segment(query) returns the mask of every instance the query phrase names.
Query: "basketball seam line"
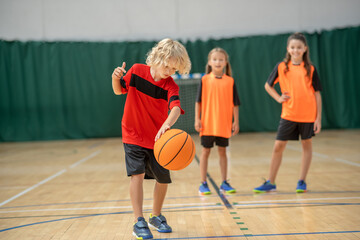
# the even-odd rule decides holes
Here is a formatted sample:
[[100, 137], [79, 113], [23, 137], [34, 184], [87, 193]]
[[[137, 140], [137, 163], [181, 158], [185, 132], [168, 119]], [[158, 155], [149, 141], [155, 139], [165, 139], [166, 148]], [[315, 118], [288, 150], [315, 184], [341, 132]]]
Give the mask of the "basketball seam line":
[[158, 159], [160, 159], [160, 155], [162, 151], [162, 150], [166, 144], [168, 142], [173, 138], [178, 135], [183, 133], [184, 131], [181, 132], [174, 135], [170, 138], [164, 143], [159, 151], [158, 155]]
[[187, 141], [189, 135], [187, 133], [186, 138], [182, 146], [174, 157], [166, 164], [163, 166], [165, 167], [172, 162], [181, 151]]

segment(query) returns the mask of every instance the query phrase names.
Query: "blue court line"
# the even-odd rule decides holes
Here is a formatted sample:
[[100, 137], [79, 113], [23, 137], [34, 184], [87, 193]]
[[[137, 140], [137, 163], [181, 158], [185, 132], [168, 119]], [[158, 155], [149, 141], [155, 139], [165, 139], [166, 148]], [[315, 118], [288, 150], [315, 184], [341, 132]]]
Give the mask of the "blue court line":
[[[108, 215], [112, 215], [125, 213], [127, 212], [115, 212], [113, 213], [108, 213], [96, 214], [84, 216], [79, 216], [66, 218], [51, 220], [39, 222], [22, 225], [17, 226], [9, 228], [4, 229], [0, 229], [0, 232], [3, 232], [19, 228], [21, 228], [29, 226], [37, 225], [47, 223], [62, 221], [66, 220], [75, 219], [91, 217], [98, 216]], [[130, 212], [132, 212], [131, 210]]]
[[[232, 205], [230, 203], [227, 199], [225, 195], [223, 193], [222, 194], [220, 190], [213, 179], [212, 178], [208, 172], [207, 171], [207, 176], [215, 190], [224, 204], [228, 209], [233, 209]], [[195, 158], [198, 164], [199, 164], [199, 159], [196, 154], [195, 157]]]
[[[250, 193], [240, 194], [232, 194], [232, 196], [254, 196], [271, 195], [297, 195], [300, 193], [292, 192], [284, 192], [274, 191], [276, 192], [258, 193], [254, 193], [248, 194]], [[343, 194], [350, 193], [360, 193], [360, 191], [327, 191], [323, 192], [319, 191], [313, 191], [309, 190], [305, 193], [301, 193], [304, 194], [308, 195], [315, 194], [335, 194], [339, 193]]]
[[260, 204], [254, 205], [256, 204], [240, 205], [235, 205], [236, 209], [243, 210], [248, 210], [255, 209], [253, 210], [260, 209], [267, 209], [286, 208], [290, 208], [299, 207], [303, 208], [312, 207], [316, 207], [335, 206], [341, 205], [344, 206], [351, 206], [360, 205], [360, 203], [309, 203], [305, 204], [297, 203], [299, 204], [293, 203], [288, 203], [290, 204], [282, 203], [280, 204]]
[[360, 203], [333, 203], [325, 202], [327, 203], [316, 202], [298, 203], [299, 202], [287, 203], [277, 203], [273, 202], [275, 203], [249, 203], [243, 204], [233, 203], [234, 206], [254, 206], [279, 205], [360, 205]]
[[[35, 207], [48, 206], [67, 205], [86, 204], [102, 203], [121, 202], [129, 202], [132, 200], [128, 199], [125, 199], [121, 200], [112, 200], [94, 201], [76, 202], [58, 203], [39, 204], [30, 205], [14, 206], [4, 207], [0, 207], [0, 210], [5, 209], [18, 208]], [[199, 197], [199, 195], [197, 195], [195, 196], [174, 197], [166, 197], [166, 199], [179, 199], [194, 198], [198, 199]], [[217, 196], [206, 196], [206, 198], [217, 198]], [[153, 200], [153, 198], [145, 198], [144, 201], [151, 200]]]
[[[77, 202], [57, 203], [42, 204], [34, 205], [13, 206], [5, 207], [0, 207], [0, 210], [3, 209], [19, 208], [32, 207], [50, 206], [55, 205], [64, 205], [89, 204], [100, 203], [121, 202], [130, 202], [130, 199], [126, 199], [122, 200], [111, 200], [95, 201]], [[269, 194], [274, 195], [298, 195], [294, 192], [271, 192], [273, 193], [253, 194], [254, 193], [248, 194], [234, 194], [230, 195], [233, 197], [238, 196], [252, 196], [257, 195], [257, 196]], [[305, 195], [316, 194], [324, 194], [328, 193], [331, 194], [344, 193], [342, 194], [351, 193], [360, 193], [360, 191], [346, 191], [326, 192], [314, 192], [308, 191]], [[200, 195], [198, 195], [194, 196], [173, 197], [168, 197], [165, 199], [187, 199], [194, 198], [198, 199]], [[214, 196], [209, 195], [211, 196], [206, 196], [206, 198], [211, 198], [218, 197], [213, 195]], [[152, 198], [147, 198], [143, 200], [152, 200]]]
[[15, 206], [5, 207], [1, 207], [0, 210], [4, 209], [19, 208], [34, 207], [49, 206], [66, 205], [86, 204], [103, 203], [120, 202], [126, 201], [130, 202], [130, 199], [125, 199], [127, 200], [113, 200], [95, 201], [81, 202], [77, 202], [59, 203], [53, 203], [45, 204], [31, 205]]
[[[238, 235], [218, 236], [196, 237], [174, 238], [165, 238], [166, 239], [170, 240], [191, 239], [198, 239], [219, 238], [224, 238], [245, 237], [251, 237], [270, 236], [274, 236], [295, 235], [303, 235], [324, 234], [329, 234], [350, 233], [360, 233], [360, 231], [337, 231], [335, 232], [325, 232], [295, 233], [289, 233], [269, 234], [265, 234], [243, 235]], [[3, 232], [15, 229], [31, 226], [47, 223], [62, 221], [67, 220], [84, 218], [91, 217], [110, 215], [114, 215], [127, 213], [131, 213], [133, 211], [126, 211], [122, 212], [104, 213], [99, 214], [95, 214], [83, 216], [79, 216], [64, 218], [58, 219], [39, 222], [22, 225], [4, 229], [0, 229], [0, 232]], [[163, 237], [162, 240], [164, 240], [165, 239]]]
[[[17, 226], [4, 229], [0, 229], [0, 232], [3, 232], [19, 228], [21, 228], [36, 225], [37, 225], [54, 222], [63, 221], [67, 220], [84, 218], [91, 217], [101, 216], [108, 215], [127, 214], [133, 213], [132, 209], [131, 211], [116, 212], [110, 213], [91, 214], [87, 215], [77, 216], [65, 218], [56, 219], [52, 220], [38, 222], [22, 225]], [[195, 208], [199, 209], [200, 208], [204, 209], [208, 208], [210, 209], [215, 207], [220, 208], [224, 206], [220, 205], [214, 204], [215, 205], [197, 206], [175, 207], [169, 208], [162, 208], [165, 210], [177, 209], [181, 209], [183, 210], [187, 208]], [[151, 212], [151, 209], [146, 209], [148, 210], [143, 210], [143, 212]]]
[[[110, 215], [129, 214], [133, 212], [131, 211], [125, 211], [121, 212], [105, 213], [95, 214], [91, 214], [87, 215], [70, 217], [51, 220], [38, 222], [22, 225], [12, 227], [3, 229], [0, 229], [0, 232], [3, 232], [20, 228], [37, 225], [54, 222], [63, 221], [67, 220], [85, 218], [90, 217], [103, 216]], [[208, 238], [237, 237], [250, 237], [247, 235], [236, 235], [234, 236], [226, 236], [206, 237], [184, 238], [167, 238], [170, 239], [197, 239]], [[270, 236], [289, 235], [310, 234], [322, 234], [320, 233], [290, 233], [286, 234], [271, 234], [253, 235], [250, 236]], [[221, 205], [209, 205], [207, 206], [196, 206], [196, 208], [206, 208], [217, 207], [221, 207]], [[183, 207], [177, 207], [175, 208], [164, 208], [164, 210], [167, 209], [179, 209], [179, 208], [183, 209], [185, 208]], [[340, 232], [326, 232], [323, 234], [328, 233], [342, 233]], [[144, 210], [144, 212], [149, 212], [152, 210]], [[184, 207], [187, 208], [194, 208], [189, 206], [188, 207]], [[360, 232], [360, 231], [351, 231], [354, 232]]]
[[[36, 218], [47, 218], [64, 217], [68, 217], [73, 216], [71, 217], [85, 216], [94, 215], [92, 214], [64, 214], [60, 215], [36, 215], [28, 216], [8, 217], [0, 217], [0, 219], [15, 219]], [[220, 211], [224, 210], [222, 204], [211, 207], [205, 206], [201, 208], [200, 207], [194, 208], [189, 207], [188, 209], [183, 209], [179, 208], [175, 209], [166, 209], [168, 210], [163, 212], [184, 212], [189, 211], [193, 212], [198, 211]], [[125, 212], [120, 213], [122, 214], [131, 214], [134, 212], [132, 211], [129, 211]], [[151, 212], [150, 209], [148, 210], [144, 210], [144, 213], [149, 213]]]
[[337, 231], [333, 232], [314, 232], [294, 233], [289, 233], [269, 234], [264, 234], [244, 235], [239, 235], [219, 236], [214, 236], [198, 237], [194, 237], [174, 238], [167, 238], [155, 239], [155, 238], [152, 240], [173, 240], [192, 239], [203, 239], [222, 238], [241, 238], [246, 237], [244, 238], [258, 237], [262, 237], [283, 236], [302, 235], [311, 235], [328, 234], [332, 234], [351, 233], [359, 233], [360, 231]]
[[[282, 205], [281, 207], [304, 207], [323, 206], [327, 206], [340, 205], [344, 206], [360, 205], [360, 203], [317, 203], [276, 203], [272, 204], [268, 203], [246, 204], [241, 204], [241, 205], [234, 203], [233, 204], [236, 209], [240, 209], [244, 210], [265, 208], [267, 209], [274, 208], [278, 208]], [[224, 206], [220, 203], [215, 204], [202, 206], [197, 205], [189, 206], [167, 207], [163, 208], [164, 212], [186, 211], [215, 210], [221, 210]], [[88, 216], [94, 214], [70, 214], [66, 215], [49, 215], [43, 216], [25, 216], [29, 218], [42, 217], [50, 217], [71, 216]], [[21, 218], [26, 218], [24, 217], [0, 217], [0, 219]], [[132, 213], [132, 211], [126, 211], [121, 214], [128, 213]], [[145, 209], [144, 212], [150, 212], [150, 209]], [[252, 205], [254, 207], [248, 207]]]

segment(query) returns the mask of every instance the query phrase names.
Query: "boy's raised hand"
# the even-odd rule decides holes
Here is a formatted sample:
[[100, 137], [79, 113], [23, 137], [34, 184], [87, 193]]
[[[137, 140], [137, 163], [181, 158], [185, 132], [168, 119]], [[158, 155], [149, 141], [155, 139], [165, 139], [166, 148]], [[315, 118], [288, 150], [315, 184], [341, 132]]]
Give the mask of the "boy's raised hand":
[[115, 68], [114, 73], [113, 71], [112, 78], [115, 80], [120, 80], [120, 78], [126, 73], [125, 66], [126, 68], [126, 64], [127, 63], [123, 62], [121, 67], [119, 67]]

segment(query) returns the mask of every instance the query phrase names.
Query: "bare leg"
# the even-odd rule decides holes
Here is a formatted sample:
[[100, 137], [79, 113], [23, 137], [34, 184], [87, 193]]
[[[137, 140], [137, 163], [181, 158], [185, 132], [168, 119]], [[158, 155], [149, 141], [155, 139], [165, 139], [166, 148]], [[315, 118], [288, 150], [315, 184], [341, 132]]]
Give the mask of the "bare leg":
[[302, 156], [301, 168], [300, 179], [298, 180], [303, 180], [305, 181], [312, 159], [312, 139], [301, 140], [302, 144], [302, 151], [303, 149]]
[[137, 218], [139, 217], [143, 217], [143, 186], [144, 174], [140, 174], [136, 175], [132, 175], [131, 177], [130, 184], [130, 196], [133, 209], [134, 212], [135, 222], [137, 222]]
[[158, 216], [161, 214], [161, 210], [164, 202], [165, 197], [167, 192], [168, 184], [164, 184], [156, 182], [154, 189], [154, 196], [153, 209], [152, 214], [156, 216]]
[[226, 181], [227, 179], [227, 162], [226, 147], [218, 147], [219, 159], [221, 173], [222, 181]]
[[203, 146], [200, 160], [200, 169], [201, 181], [204, 182], [205, 182], [207, 177], [208, 159], [210, 154], [211, 148], [204, 148]]
[[282, 161], [282, 155], [287, 143], [287, 141], [276, 140], [274, 145], [271, 162], [270, 164], [269, 179], [271, 183], [275, 183], [275, 180], [280, 166]]

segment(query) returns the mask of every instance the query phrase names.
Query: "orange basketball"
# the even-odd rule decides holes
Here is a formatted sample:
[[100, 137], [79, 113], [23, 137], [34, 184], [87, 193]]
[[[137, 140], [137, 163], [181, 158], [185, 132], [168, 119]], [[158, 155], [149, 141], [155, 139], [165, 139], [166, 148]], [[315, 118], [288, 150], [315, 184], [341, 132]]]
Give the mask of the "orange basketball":
[[183, 169], [189, 165], [192, 161], [195, 155], [195, 148], [194, 143], [190, 135], [184, 131], [179, 129], [169, 129], [155, 142], [154, 149], [154, 154], [156, 159], [160, 165], [169, 170], [179, 170]]

